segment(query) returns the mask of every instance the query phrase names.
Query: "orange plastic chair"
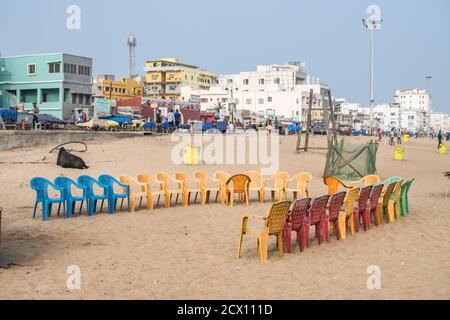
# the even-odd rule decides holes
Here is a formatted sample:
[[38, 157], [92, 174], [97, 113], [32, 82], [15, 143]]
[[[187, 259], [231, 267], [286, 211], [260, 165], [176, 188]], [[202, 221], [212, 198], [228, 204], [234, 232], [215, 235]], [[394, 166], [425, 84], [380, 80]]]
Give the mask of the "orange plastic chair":
[[378, 219], [378, 223], [379, 225], [383, 223], [383, 215], [385, 216], [387, 224], [394, 221], [390, 220], [389, 213], [389, 205], [390, 199], [393, 193], [396, 186], [397, 182], [392, 182], [394, 183], [389, 184], [380, 199], [377, 210]]
[[344, 240], [346, 239], [347, 229], [348, 224], [350, 225], [350, 229], [352, 237], [355, 235], [354, 216], [353, 218], [355, 205], [359, 196], [360, 188], [354, 188], [349, 190], [344, 201], [345, 211], [341, 211], [338, 219], [340, 234], [342, 239]]
[[[140, 199], [139, 205], [139, 209], [141, 207], [143, 198], [146, 197], [147, 199], [147, 209], [151, 208], [149, 196], [147, 186], [147, 184], [138, 182], [136, 181], [132, 178], [124, 175], [125, 176], [119, 176], [118, 179], [121, 183], [129, 186], [130, 198], [130, 209], [131, 213], [135, 213], [135, 207], [136, 199]], [[127, 192], [126, 191], [124, 187], [124, 192]]]
[[401, 189], [401, 186], [403, 182], [403, 180], [399, 180], [401, 181], [396, 182], [393, 190], [392, 195], [389, 199], [388, 205], [387, 207], [387, 211], [385, 211], [386, 220], [390, 223], [394, 222], [396, 218], [397, 219], [400, 219], [400, 212], [399, 201]]
[[260, 202], [264, 202], [265, 185], [265, 181], [263, 175], [259, 172], [253, 171], [249, 171], [245, 173], [251, 180], [250, 184], [249, 185], [249, 193], [256, 191], [258, 194], [258, 198]]
[[[180, 188], [180, 184], [182, 184], [182, 181], [177, 180], [173, 178], [166, 173], [162, 172], [158, 172], [157, 174], [156, 172], [155, 178], [156, 182], [160, 185], [160, 191], [164, 191], [165, 197], [166, 208], [169, 208], [171, 205], [171, 201], [174, 195], [176, 195], [176, 199], [175, 204], [177, 204], [179, 196], [183, 196], [183, 190]], [[178, 186], [177, 190], [171, 186], [171, 182], [175, 182]]]
[[222, 204], [226, 202], [226, 184], [228, 180], [231, 176], [229, 173], [223, 171], [219, 171], [214, 173], [212, 180], [217, 182], [219, 190], [219, 193], [220, 201]]
[[208, 180], [211, 180], [208, 174], [204, 172], [199, 171], [194, 173], [194, 178], [197, 180], [200, 191], [201, 199], [201, 204], [204, 205], [209, 202], [210, 196], [212, 193], [216, 192], [216, 196], [215, 201], [217, 201], [219, 197], [220, 193], [218, 187], [212, 187], [208, 186]]
[[[284, 201], [273, 204], [269, 212], [265, 218], [257, 215], [247, 215], [243, 217], [238, 253], [238, 259], [240, 258], [242, 246], [243, 236], [249, 234], [255, 236], [257, 239], [257, 243], [258, 255], [263, 263], [267, 261], [268, 257], [268, 244], [269, 236], [276, 236], [280, 258], [283, 258], [283, 243], [282, 234], [283, 226], [286, 221], [291, 203], [290, 201]], [[250, 218], [257, 219], [263, 222], [262, 230], [254, 230], [248, 228], [248, 222]]]
[[188, 206], [190, 203], [190, 199], [192, 194], [195, 194], [195, 197], [194, 202], [196, 202], [197, 198], [200, 193], [200, 189], [199, 187], [195, 188], [191, 188], [189, 185], [189, 177], [186, 173], [180, 172], [179, 172], [175, 174], [175, 179], [181, 182], [179, 186], [179, 187], [182, 191], [183, 199], [182, 197], [182, 202], [184, 206]]
[[331, 195], [332, 195], [340, 191], [340, 187], [343, 187], [347, 189], [351, 189], [354, 187], [342, 181], [335, 177], [329, 176], [327, 176], [323, 178], [324, 185], [325, 184], [328, 188], [328, 194]]
[[381, 180], [381, 179], [378, 175], [372, 174], [374, 175], [368, 175], [357, 181], [353, 182], [350, 183], [350, 186], [354, 187], [360, 184], [364, 183], [364, 186], [368, 186], [376, 184], [380, 182]]
[[139, 182], [147, 185], [148, 200], [149, 204], [150, 204], [149, 209], [154, 209], [154, 196], [158, 196], [156, 205], [159, 206], [159, 202], [161, 198], [161, 196], [165, 197], [165, 192], [161, 190], [153, 190], [152, 185], [152, 178], [149, 174], [142, 173], [137, 176], [138, 183]]
[[271, 198], [272, 202], [275, 202], [275, 193], [277, 193], [278, 197], [278, 201], [281, 201], [286, 200], [286, 194], [287, 182], [289, 179], [289, 174], [286, 172], [279, 172], [267, 179], [266, 178], [266, 183], [269, 181], [274, 180], [274, 184], [273, 187], [267, 187], [267, 183], [265, 189], [265, 190], [270, 192], [271, 194]]
[[[249, 184], [251, 183], [251, 179], [246, 175], [242, 174], [231, 176], [226, 183], [226, 206], [231, 205], [232, 208], [234, 204], [234, 195], [237, 194], [245, 201], [247, 206], [249, 205]], [[230, 184], [233, 183], [233, 187], [231, 190]]]
[[308, 184], [312, 179], [312, 174], [308, 172], [300, 172], [287, 181], [287, 183], [291, 182], [292, 181], [296, 181], [296, 186], [295, 188], [291, 188], [287, 187], [286, 191], [286, 195], [292, 192], [293, 198], [293, 200], [297, 200], [297, 197], [299, 193], [302, 198], [305, 198], [309, 197]]

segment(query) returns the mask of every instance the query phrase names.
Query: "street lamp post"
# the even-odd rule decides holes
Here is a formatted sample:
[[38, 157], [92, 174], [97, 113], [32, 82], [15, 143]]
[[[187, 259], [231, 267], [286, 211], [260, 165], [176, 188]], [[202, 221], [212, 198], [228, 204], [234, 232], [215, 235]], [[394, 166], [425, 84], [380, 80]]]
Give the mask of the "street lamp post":
[[369, 14], [371, 14], [367, 20], [363, 18], [363, 23], [366, 28], [370, 31], [371, 47], [370, 60], [370, 121], [369, 119], [370, 125], [369, 129], [371, 136], [373, 133], [373, 119], [374, 121], [373, 112], [375, 104], [375, 91], [374, 87], [375, 83], [374, 79], [375, 77], [374, 62], [374, 38], [375, 30], [379, 30], [383, 21], [381, 18], [381, 12], [378, 6], [373, 5], [368, 7], [367, 12]]

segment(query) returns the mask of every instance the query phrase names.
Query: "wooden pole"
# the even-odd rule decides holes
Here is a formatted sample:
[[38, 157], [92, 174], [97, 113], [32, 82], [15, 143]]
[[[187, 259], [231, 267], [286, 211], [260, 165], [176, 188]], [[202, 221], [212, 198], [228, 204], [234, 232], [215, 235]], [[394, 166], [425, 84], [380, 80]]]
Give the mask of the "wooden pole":
[[335, 145], [337, 145], [337, 135], [336, 126], [334, 108], [334, 104], [332, 100], [331, 91], [330, 89], [328, 92], [328, 96], [330, 107], [330, 111], [332, 127], [333, 143]]
[[312, 113], [313, 97], [314, 93], [312, 88], [310, 91], [309, 104], [307, 119], [307, 128], [305, 140], [305, 147], [304, 149], [306, 153], [308, 151], [309, 143], [309, 136], [311, 128], [311, 124], [312, 120], [311, 118], [312, 116], [311, 111]]

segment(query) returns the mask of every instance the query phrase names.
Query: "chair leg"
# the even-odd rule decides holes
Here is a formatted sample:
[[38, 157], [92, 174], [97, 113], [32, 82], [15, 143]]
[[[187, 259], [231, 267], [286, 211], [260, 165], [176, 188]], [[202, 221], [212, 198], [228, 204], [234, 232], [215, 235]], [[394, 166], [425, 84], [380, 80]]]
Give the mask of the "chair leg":
[[283, 229], [284, 241], [285, 249], [287, 253], [291, 253], [291, 242], [292, 224], [288, 222], [284, 224]]
[[128, 212], [133, 213], [135, 212], [135, 197], [128, 197], [127, 200], [128, 208]]
[[244, 193], [244, 195], [247, 207], [249, 206], [249, 192], [245, 192], [247, 193]]
[[33, 218], [35, 218], [38, 204], [37, 200], [35, 203], [33, 214]]
[[353, 238], [355, 235], [354, 219], [354, 214], [352, 214], [348, 219], [350, 227], [351, 235]]
[[244, 233], [241, 231], [240, 239], [239, 243], [238, 252], [238, 257], [237, 255], [238, 259], [239, 259], [241, 255], [241, 250], [242, 246], [243, 238]]
[[343, 240], [346, 240], [346, 217], [345, 213], [341, 213], [343, 214], [340, 214], [338, 219], [339, 229], [340, 235]]
[[353, 221], [355, 232], [359, 233], [359, 221], [360, 223], [359, 219], [360, 219], [359, 209], [355, 209], [353, 215]]
[[321, 223], [321, 226], [322, 232], [324, 239], [325, 242], [330, 242], [329, 237], [329, 221], [327, 216], [326, 219], [325, 217]]
[[82, 200], [80, 206], [79, 211], [79, 215], [81, 215], [82, 209], [84, 202], [84, 200]]
[[282, 232], [279, 232], [278, 236], [277, 234], [277, 240], [278, 244], [279, 254], [280, 258], [283, 258], [283, 252], [284, 254], [283, 247], [283, 236]]

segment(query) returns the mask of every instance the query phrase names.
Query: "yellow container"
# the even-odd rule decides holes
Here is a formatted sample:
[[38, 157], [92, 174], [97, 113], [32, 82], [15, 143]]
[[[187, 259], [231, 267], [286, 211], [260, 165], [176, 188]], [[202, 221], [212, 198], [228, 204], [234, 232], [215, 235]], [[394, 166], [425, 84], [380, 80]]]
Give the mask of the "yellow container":
[[447, 150], [447, 147], [443, 144], [441, 144], [439, 148], [439, 154], [444, 154], [442, 155], [446, 154]]
[[408, 142], [410, 137], [409, 134], [405, 134], [404, 136], [403, 134], [403, 140], [404, 142]]
[[403, 161], [404, 159], [404, 148], [398, 147], [396, 147], [394, 153], [394, 160]]
[[196, 165], [200, 164], [200, 154], [201, 150], [200, 147], [191, 145], [190, 146], [186, 146], [184, 149], [183, 158], [185, 164], [194, 165]]

